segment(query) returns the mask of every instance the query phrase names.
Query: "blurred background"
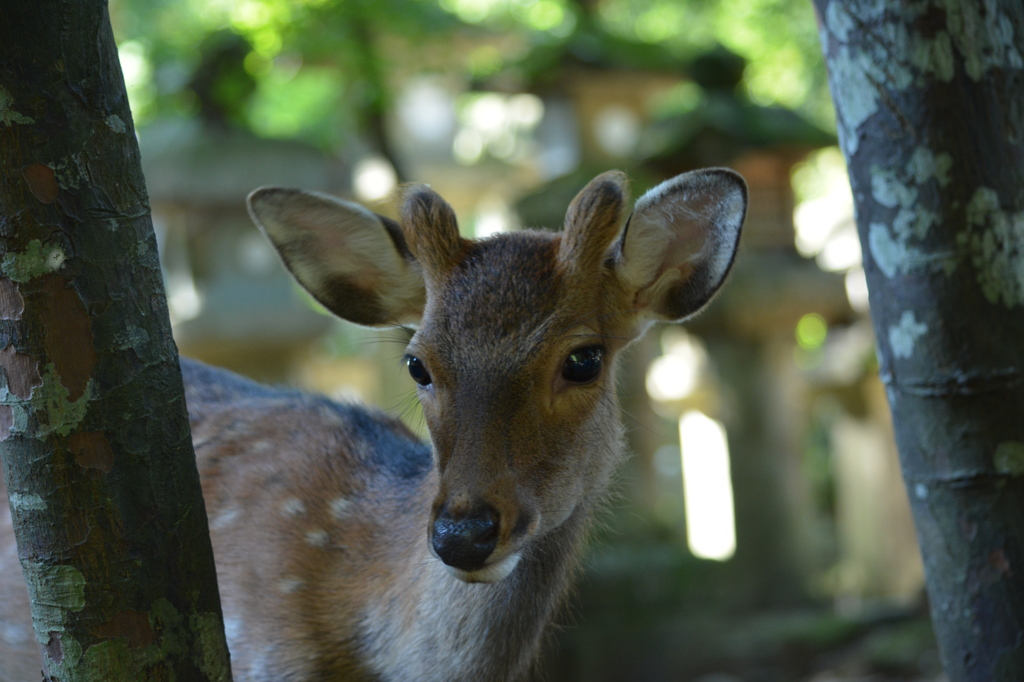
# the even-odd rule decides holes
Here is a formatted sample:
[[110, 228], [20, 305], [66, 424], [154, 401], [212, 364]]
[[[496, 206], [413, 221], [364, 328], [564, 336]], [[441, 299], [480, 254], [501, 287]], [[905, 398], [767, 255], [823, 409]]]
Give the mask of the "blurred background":
[[399, 414], [423, 434], [411, 383], [401, 364], [406, 332], [361, 329], [332, 319], [294, 285], [245, 213], [244, 196], [258, 185], [279, 184], [331, 192], [393, 216], [388, 197], [402, 181], [428, 182], [455, 207], [465, 236], [479, 237], [521, 227], [559, 227], [570, 199], [594, 174], [617, 167], [632, 176], [634, 195], [678, 173], [711, 164], [735, 167], [749, 182], [752, 201], [732, 282], [706, 313], [684, 326], [658, 327], [631, 350], [619, 388], [633, 454], [589, 553], [574, 606], [550, 641], [544, 664], [547, 680], [741, 682], [943, 680], [924, 602], [922, 572], [875, 358], [859, 249], [811, 3], [804, 0], [111, 0], [110, 9], [139, 136], [179, 351], [266, 381], [304, 386], [343, 399], [365, 400]]

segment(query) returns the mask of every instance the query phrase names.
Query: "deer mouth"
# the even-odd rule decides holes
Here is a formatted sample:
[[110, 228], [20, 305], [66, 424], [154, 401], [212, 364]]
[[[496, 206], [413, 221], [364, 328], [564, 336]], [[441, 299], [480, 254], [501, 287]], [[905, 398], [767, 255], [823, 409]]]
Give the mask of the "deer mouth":
[[466, 583], [496, 583], [504, 579], [514, 571], [521, 558], [521, 552], [513, 552], [498, 560], [481, 568], [473, 570], [464, 570], [442, 563], [450, 575]]

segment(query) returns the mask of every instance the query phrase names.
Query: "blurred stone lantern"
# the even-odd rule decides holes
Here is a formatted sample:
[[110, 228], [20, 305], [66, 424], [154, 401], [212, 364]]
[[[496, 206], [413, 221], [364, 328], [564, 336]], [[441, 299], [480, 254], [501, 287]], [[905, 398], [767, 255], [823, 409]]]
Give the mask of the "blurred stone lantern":
[[328, 328], [329, 318], [317, 313], [280, 265], [276, 254], [248, 217], [245, 204], [247, 194], [261, 185], [281, 185], [328, 191], [347, 186], [344, 168], [315, 148], [295, 141], [261, 139], [234, 124], [254, 87], [242, 63], [251, 48], [236, 34], [222, 32], [209, 37], [200, 48], [202, 57], [189, 85], [200, 108], [196, 119], [159, 120], [139, 131], [142, 160], [160, 249], [175, 339], [182, 353], [267, 380], [284, 380], [293, 355]]
[[707, 351], [700, 339], [688, 333], [680, 326], [668, 326], [661, 332], [660, 339], [662, 353], [649, 363], [645, 378], [646, 392], [653, 402], [656, 412], [665, 417], [675, 420], [688, 411], [696, 410], [716, 415], [721, 407], [718, 388], [712, 375]]
[[[792, 167], [815, 149], [834, 143], [834, 138], [788, 109], [755, 105], [741, 92], [746, 60], [720, 47], [694, 59], [686, 69], [691, 80], [676, 112], [662, 115], [645, 129], [639, 145], [644, 170], [660, 179], [705, 166], [730, 166], [743, 174], [749, 186], [749, 203], [740, 252], [731, 280], [708, 311], [687, 324], [688, 333], [700, 339], [706, 362], [722, 380], [675, 400], [660, 400], [648, 374], [648, 386], [656, 412], [674, 411], [679, 421], [685, 485], [687, 439], [705, 439], [702, 447], [724, 462], [715, 475], [728, 477], [729, 487], [716, 495], [735, 501], [736, 552], [729, 573], [753, 603], [798, 603], [819, 558], [812, 520], [816, 513], [803, 480], [802, 459], [806, 414], [802, 407], [801, 370], [793, 362], [793, 329], [803, 316], [814, 312], [830, 323], [847, 322], [852, 316], [842, 276], [824, 272], [797, 253], [794, 245]], [[679, 350], [654, 358], [650, 370], [682, 361]], [[659, 381], [679, 392], [685, 383], [667, 374]], [[687, 488], [687, 498], [706, 493], [707, 484]]]
[[690, 103], [675, 112], [661, 117], [646, 129], [640, 147], [644, 166], [665, 177], [696, 168], [727, 165], [741, 173], [747, 181], [750, 194], [750, 205], [744, 230], [744, 248], [793, 250], [793, 222], [794, 198], [790, 180], [792, 168], [814, 150], [835, 144], [835, 137], [791, 110], [777, 106], [763, 106], [752, 103], [741, 91], [746, 60], [720, 46], [694, 59], [688, 68], [695, 94]]
[[[660, 335], [663, 354], [655, 358], [648, 366], [645, 381], [647, 392], [657, 413], [679, 423], [679, 471], [682, 475], [685, 529], [686, 539], [691, 552], [697, 557], [723, 561], [731, 558], [736, 550], [735, 518], [728, 441], [722, 425], [710, 415], [718, 415], [721, 409], [720, 390], [716, 385], [706, 348], [700, 340], [680, 327], [667, 327]], [[671, 456], [671, 449], [655, 453], [655, 469], [675, 473], [675, 467], [666, 467], [665, 456]], [[678, 487], [678, 474], [671, 476]]]
[[[839, 347], [865, 335], [848, 298], [844, 274], [824, 271], [797, 252], [794, 238], [792, 168], [817, 148], [835, 143], [831, 136], [785, 108], [757, 106], [739, 90], [745, 61], [721, 48], [696, 59], [689, 70], [701, 93], [691, 108], [658, 120], [647, 132], [642, 144], [646, 154], [645, 165], [664, 177], [706, 165], [729, 165], [743, 174], [749, 184], [750, 200], [741, 249], [730, 283], [707, 313], [687, 326], [704, 341], [711, 362], [731, 391], [719, 410], [728, 434], [737, 523], [736, 570], [752, 593], [777, 601], [797, 598], [818, 566], [838, 560], [839, 574], [857, 575], [833, 586], [839, 594], [913, 595], [919, 571], [909, 516], [898, 479], [895, 452], [886, 442], [887, 425], [874, 408], [875, 374], [866, 368], [871, 352], [870, 335], [852, 351]], [[852, 401], [852, 411], [829, 416], [831, 484], [838, 502], [831, 510], [820, 507], [806, 475], [809, 433], [819, 404]], [[821, 328], [813, 362], [807, 362], [805, 326], [811, 321]], [[834, 522], [834, 539], [824, 541], [822, 527]], [[835, 342], [823, 346], [829, 328], [837, 330]], [[864, 473], [867, 468], [885, 473], [872, 478]], [[898, 542], [878, 542], [882, 536], [898, 538]], [[838, 558], [830, 556], [832, 546], [839, 546]], [[853, 372], [837, 371], [853, 362]]]
[[341, 186], [339, 168], [315, 149], [292, 142], [259, 139], [244, 132], [212, 130], [195, 124], [155, 125], [146, 129], [141, 136], [143, 164], [158, 236], [175, 339], [182, 353], [268, 380], [283, 380], [294, 354], [329, 327], [329, 318], [315, 311], [310, 299], [292, 282], [272, 248], [248, 217], [244, 197], [258, 186], [278, 184], [327, 191]]

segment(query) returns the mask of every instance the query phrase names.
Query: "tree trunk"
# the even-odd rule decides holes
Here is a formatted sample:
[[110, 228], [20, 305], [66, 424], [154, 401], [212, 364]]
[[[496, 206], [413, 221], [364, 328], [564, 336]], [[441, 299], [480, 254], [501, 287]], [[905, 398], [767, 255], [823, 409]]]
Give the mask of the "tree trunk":
[[104, 0], [5, 0], [0, 10], [0, 368], [0, 449], [21, 563], [32, 600], [32, 615], [48, 680], [230, 680], [230, 673], [209, 535], [190, 438], [176, 350], [172, 341], [137, 144]]
[[947, 673], [952, 681], [1005, 682], [1024, 680], [1024, 360], [1024, 6], [1017, 0], [921, 0], [886, 4], [871, 0], [815, 0], [821, 23], [821, 37], [837, 111], [840, 140], [849, 165], [881, 367], [924, 562], [934, 624]]

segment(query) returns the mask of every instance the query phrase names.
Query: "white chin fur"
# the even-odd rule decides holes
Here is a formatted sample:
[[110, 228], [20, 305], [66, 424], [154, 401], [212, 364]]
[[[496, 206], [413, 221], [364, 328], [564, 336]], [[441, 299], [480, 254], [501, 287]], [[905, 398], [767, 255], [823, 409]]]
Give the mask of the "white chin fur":
[[451, 575], [467, 583], [495, 583], [505, 578], [515, 569], [521, 557], [520, 553], [516, 552], [491, 565], [475, 571], [466, 571], [449, 566], [445, 563], [445, 567]]

